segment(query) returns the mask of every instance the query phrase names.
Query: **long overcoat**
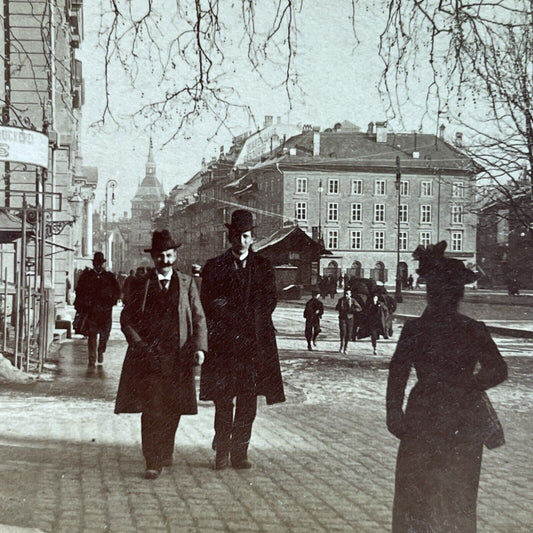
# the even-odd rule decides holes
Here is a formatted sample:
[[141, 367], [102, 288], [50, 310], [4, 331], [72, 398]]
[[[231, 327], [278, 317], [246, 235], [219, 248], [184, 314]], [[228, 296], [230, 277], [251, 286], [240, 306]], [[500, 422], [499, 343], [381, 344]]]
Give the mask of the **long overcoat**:
[[[127, 413], [142, 412], [149, 393], [155, 387], [168, 392], [175, 400], [181, 414], [197, 414], [197, 406], [193, 358], [196, 351], [201, 350], [207, 353], [207, 333], [205, 317], [195, 282], [192, 277], [174, 270], [168, 290], [168, 294], [164, 294], [155, 271], [147, 275], [143, 283], [137, 284], [121, 315], [121, 327], [129, 345], [123, 365], [115, 407], [115, 413]], [[162, 323], [162, 316], [167, 317]]]
[[[401, 440], [397, 461], [395, 494], [393, 513], [393, 533], [404, 533], [418, 521], [430, 525], [436, 533], [455, 531], [463, 533], [474, 533], [476, 529], [476, 502], [486, 421], [481, 392], [507, 379], [507, 367], [484, 324], [457, 313], [437, 313], [426, 310], [421, 318], [406, 322], [390, 364], [387, 392], [387, 424], [390, 431]], [[410, 392], [405, 411], [403, 407], [406, 386], [412, 366], [416, 370], [417, 382]]]
[[[285, 401], [284, 391], [272, 315], [277, 303], [275, 280], [273, 269], [269, 260], [253, 252], [248, 254], [244, 277], [240, 279], [231, 250], [207, 262], [202, 272], [202, 290], [201, 297], [208, 324], [209, 350], [201, 372], [200, 400], [215, 400], [228, 393], [236, 391], [232, 381], [243, 378], [247, 381], [252, 381], [253, 392], [257, 395], [265, 395], [268, 405]], [[236, 371], [236, 367], [241, 368], [244, 361], [245, 375]], [[253, 347], [247, 342], [251, 337]]]

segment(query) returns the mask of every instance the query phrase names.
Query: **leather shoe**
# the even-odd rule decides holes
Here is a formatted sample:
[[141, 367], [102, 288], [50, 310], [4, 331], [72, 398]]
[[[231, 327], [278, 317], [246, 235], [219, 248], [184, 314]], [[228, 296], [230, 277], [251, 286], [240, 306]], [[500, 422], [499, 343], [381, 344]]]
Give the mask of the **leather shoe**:
[[144, 476], [145, 479], [154, 480], [158, 478], [161, 474], [162, 470], [162, 468], [158, 468], [156, 469], [146, 469]]
[[217, 454], [215, 459], [214, 470], [222, 470], [228, 467], [229, 466], [229, 462], [228, 455], [226, 454]]
[[250, 469], [253, 467], [253, 463], [252, 463], [246, 459], [240, 459], [238, 460], [233, 460], [232, 459], [231, 464], [234, 469]]

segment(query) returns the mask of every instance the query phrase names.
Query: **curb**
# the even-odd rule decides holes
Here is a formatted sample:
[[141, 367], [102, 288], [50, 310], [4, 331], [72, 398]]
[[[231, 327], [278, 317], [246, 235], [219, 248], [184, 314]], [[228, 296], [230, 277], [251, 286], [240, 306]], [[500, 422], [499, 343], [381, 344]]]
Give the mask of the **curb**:
[[[496, 326], [485, 324], [490, 332], [497, 335], [501, 336], [517, 338], [533, 339], [533, 331], [513, 328], [508, 328], [500, 326]], [[406, 320], [419, 317], [415, 315], [394, 314], [394, 318], [401, 322], [405, 322]]]

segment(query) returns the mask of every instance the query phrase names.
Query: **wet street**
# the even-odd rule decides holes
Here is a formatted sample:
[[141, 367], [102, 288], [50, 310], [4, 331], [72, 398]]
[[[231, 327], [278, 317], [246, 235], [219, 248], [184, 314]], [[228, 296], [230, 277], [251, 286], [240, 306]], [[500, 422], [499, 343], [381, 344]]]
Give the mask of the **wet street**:
[[[56, 374], [55, 379], [24, 385], [2, 385], [0, 391], [0, 523], [37, 528], [47, 532], [224, 531], [341, 531], [380, 532], [389, 531], [397, 441], [386, 431], [384, 403], [388, 364], [400, 330], [396, 323], [393, 339], [378, 342], [378, 355], [374, 356], [368, 339], [351, 344], [347, 355], [338, 352], [336, 314], [326, 309], [317, 351], [308, 352], [303, 337], [302, 306], [281, 304], [274, 314], [287, 397], [287, 403], [270, 407], [261, 402], [249, 452], [256, 468], [246, 472], [212, 470], [211, 440], [214, 409], [210, 403], [201, 403], [198, 416], [183, 418], [176, 438], [175, 465], [154, 483], [141, 478], [144, 467], [140, 446], [140, 415], [113, 415], [113, 404], [126, 345], [118, 324], [120, 309], [115, 308], [115, 321], [103, 369], [86, 370], [86, 341], [81, 337], [65, 342], [49, 361]], [[509, 380], [488, 392], [505, 428], [507, 445], [484, 454], [478, 505], [478, 532], [485, 533], [532, 531], [533, 470], [530, 464], [530, 442], [533, 431], [533, 341], [498, 337], [497, 343], [509, 366]]]

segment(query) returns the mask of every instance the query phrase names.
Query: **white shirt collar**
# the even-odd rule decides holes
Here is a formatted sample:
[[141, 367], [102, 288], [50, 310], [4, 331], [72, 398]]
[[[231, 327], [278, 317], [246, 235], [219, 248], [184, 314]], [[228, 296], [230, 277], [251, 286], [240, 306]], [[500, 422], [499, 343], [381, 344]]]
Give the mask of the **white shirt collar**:
[[242, 261], [246, 260], [249, 254], [249, 251], [247, 251], [243, 254], [239, 256], [240, 255], [236, 254], [232, 249], [232, 253], [234, 257], [235, 258], [241, 261]]
[[169, 270], [171, 271], [166, 275], [160, 274], [162, 273], [157, 272], [158, 279], [161, 281], [162, 280], [166, 280], [170, 281], [173, 273], [173, 270]]

